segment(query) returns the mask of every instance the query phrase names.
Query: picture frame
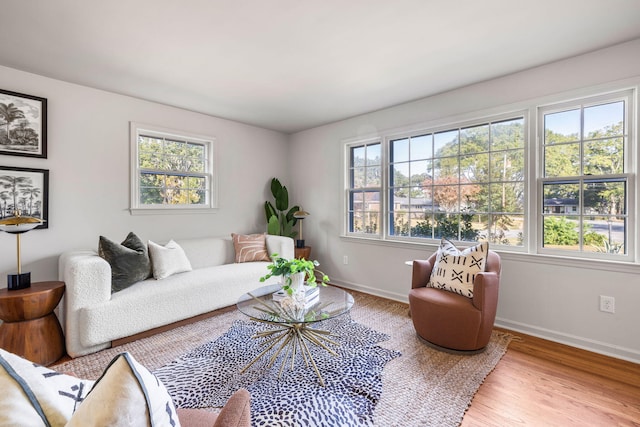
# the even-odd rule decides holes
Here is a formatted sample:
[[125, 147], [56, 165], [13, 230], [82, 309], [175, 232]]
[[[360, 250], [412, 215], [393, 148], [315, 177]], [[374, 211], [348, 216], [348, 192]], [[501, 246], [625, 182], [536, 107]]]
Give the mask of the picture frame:
[[8, 155], [41, 158], [47, 158], [47, 99], [29, 95], [0, 89], [0, 155]]
[[8, 218], [15, 216], [16, 205], [22, 216], [30, 216], [44, 220], [43, 224], [39, 225], [36, 229], [47, 229], [48, 227], [49, 170], [17, 167], [0, 166], [0, 219]]

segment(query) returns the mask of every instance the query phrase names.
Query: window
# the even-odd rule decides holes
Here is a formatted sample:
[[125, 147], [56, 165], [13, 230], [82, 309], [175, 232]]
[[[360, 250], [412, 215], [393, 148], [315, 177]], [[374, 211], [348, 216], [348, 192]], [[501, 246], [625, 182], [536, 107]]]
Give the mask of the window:
[[495, 244], [523, 246], [524, 221], [524, 117], [516, 117], [410, 136], [404, 136], [390, 141], [388, 218], [390, 235], [434, 239], [445, 238], [464, 241], [489, 241]]
[[378, 141], [370, 143], [362, 143], [349, 147], [348, 190], [348, 232], [363, 235], [378, 235], [382, 232], [381, 221], [381, 211], [382, 179], [381, 174], [382, 170], [381, 143]]
[[637, 160], [632, 125], [637, 114], [634, 103], [636, 89], [618, 90], [605, 94], [561, 99], [543, 106], [523, 101], [521, 112], [500, 114], [482, 119], [461, 121], [450, 125], [439, 124], [378, 135], [375, 139], [346, 141], [345, 146], [347, 174], [346, 235], [352, 237], [369, 237], [387, 241], [434, 244], [442, 238], [458, 241], [488, 241], [492, 247], [502, 250], [588, 259], [639, 262], [635, 249], [637, 213], [635, 209]]
[[[385, 212], [387, 238], [420, 240], [445, 238], [471, 241], [488, 240], [496, 244], [523, 246], [524, 223], [524, 158], [525, 143], [524, 116], [517, 116], [428, 132], [427, 131], [387, 138], [384, 147], [380, 141], [349, 145], [348, 233], [382, 236], [384, 222], [380, 212]], [[383, 148], [387, 155], [382, 159]], [[383, 184], [383, 169], [386, 177]]]
[[131, 174], [132, 189], [131, 194], [131, 213], [170, 211], [193, 212], [216, 208], [214, 164], [214, 138], [187, 134], [183, 132], [132, 123], [131, 130], [132, 169]]
[[625, 92], [610, 96], [586, 99], [574, 103], [549, 106], [539, 110], [542, 147], [541, 212], [542, 223], [540, 245], [543, 250], [587, 254], [627, 255], [628, 229], [628, 162], [629, 116], [631, 93]]

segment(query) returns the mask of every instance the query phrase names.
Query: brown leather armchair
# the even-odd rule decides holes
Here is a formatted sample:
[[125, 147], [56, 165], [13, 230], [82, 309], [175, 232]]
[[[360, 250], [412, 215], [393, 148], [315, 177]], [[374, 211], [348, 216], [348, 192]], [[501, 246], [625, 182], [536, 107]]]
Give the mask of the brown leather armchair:
[[250, 393], [245, 389], [238, 389], [229, 399], [219, 414], [215, 414], [202, 409], [192, 409], [178, 408], [177, 412], [180, 423], [183, 427], [250, 427], [251, 423], [250, 400]]
[[429, 343], [447, 350], [478, 352], [483, 350], [489, 342], [496, 314], [501, 267], [501, 260], [497, 253], [489, 250], [485, 271], [476, 275], [473, 285], [473, 299], [455, 293], [439, 289], [426, 287], [430, 277], [437, 253], [433, 254], [428, 260], [413, 260], [412, 287], [409, 293], [410, 312], [416, 332], [423, 339]]

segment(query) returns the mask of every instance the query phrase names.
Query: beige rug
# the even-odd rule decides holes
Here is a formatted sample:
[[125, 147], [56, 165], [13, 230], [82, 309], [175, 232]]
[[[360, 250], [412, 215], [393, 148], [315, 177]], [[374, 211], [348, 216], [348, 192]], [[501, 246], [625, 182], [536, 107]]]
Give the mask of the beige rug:
[[[456, 426], [460, 424], [463, 416], [478, 388], [500, 360], [512, 338], [509, 334], [494, 331], [487, 349], [484, 353], [470, 356], [454, 355], [438, 351], [427, 346], [417, 337], [408, 313], [408, 305], [360, 293], [353, 292], [356, 303], [350, 314], [353, 320], [390, 336], [389, 340], [378, 343], [382, 347], [400, 351], [402, 356], [389, 362], [383, 370], [383, 392], [374, 414], [375, 425], [382, 426]], [[229, 329], [234, 320], [247, 318], [233, 308], [228, 308], [211, 318], [121, 346], [76, 359], [53, 367], [59, 371], [70, 371], [83, 378], [94, 379], [98, 378], [111, 359], [121, 352], [128, 351], [149, 369], [154, 370], [170, 362], [184, 353], [221, 335]]]

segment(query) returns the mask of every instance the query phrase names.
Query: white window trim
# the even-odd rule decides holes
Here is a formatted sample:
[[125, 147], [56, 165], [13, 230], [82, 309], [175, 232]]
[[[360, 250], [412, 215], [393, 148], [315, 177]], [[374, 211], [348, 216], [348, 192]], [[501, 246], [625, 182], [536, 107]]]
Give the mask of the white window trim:
[[627, 236], [626, 243], [626, 254], [617, 254], [595, 253], [548, 248], [543, 246], [543, 216], [540, 208], [530, 214], [536, 217], [537, 234], [535, 239], [536, 245], [535, 252], [540, 255], [548, 255], [573, 259], [588, 259], [628, 263], [640, 261], [640, 255], [636, 253], [636, 233], [638, 216], [635, 202], [636, 186], [636, 164], [634, 160], [636, 155], [636, 128], [637, 88], [624, 87], [617, 90], [613, 90], [602, 93], [588, 94], [568, 100], [536, 106], [536, 148], [538, 156], [535, 181], [536, 189], [536, 207], [542, 199], [543, 189], [543, 183], [550, 181], [578, 179], [584, 179], [584, 177], [544, 177], [544, 125], [543, 121], [544, 114], [562, 111], [571, 108], [584, 108], [604, 102], [613, 102], [617, 100], [625, 100], [625, 114], [626, 134], [624, 164], [625, 173], [611, 175], [611, 177], [626, 177], [627, 190], [626, 211], [627, 220], [626, 229]]
[[[203, 135], [152, 125], [135, 122], [130, 122], [130, 215], [179, 214], [199, 214], [214, 213], [218, 211], [217, 142], [215, 137]], [[140, 133], [165, 137], [174, 137], [206, 144], [207, 148], [207, 177], [210, 183], [208, 198], [209, 204], [202, 206], [168, 205], [153, 205], [145, 206], [139, 204], [139, 179], [138, 145], [137, 140]]]
[[[525, 122], [528, 127], [528, 145], [525, 151], [525, 172], [527, 179], [525, 207], [527, 240], [523, 249], [505, 246], [497, 249], [505, 258], [550, 265], [574, 266], [576, 268], [593, 268], [609, 271], [640, 273], [640, 238], [638, 222], [640, 218], [640, 185], [636, 182], [640, 163], [640, 152], [637, 127], [640, 122], [640, 75], [627, 79], [564, 91], [499, 106], [495, 106], [482, 110], [443, 117], [426, 122], [381, 129], [370, 133], [341, 139], [344, 147], [376, 139], [383, 140], [390, 137], [425, 129], [444, 128], [466, 120], [473, 121], [483, 117], [516, 113], [525, 110]], [[539, 227], [538, 220], [538, 191], [539, 179], [538, 168], [541, 164], [537, 112], [539, 108], [585, 98], [593, 98], [600, 95], [609, 95], [631, 89], [634, 112], [630, 111], [629, 126], [628, 187], [628, 213], [630, 226], [628, 244], [628, 259], [609, 260], [601, 257], [592, 259], [568, 254], [564, 251], [558, 254], [538, 254]], [[349, 242], [407, 249], [414, 248], [428, 248], [435, 251], [439, 245], [432, 242], [393, 240], [368, 236], [349, 234], [346, 214], [347, 206], [347, 198], [343, 196], [343, 232], [339, 237]], [[341, 192], [348, 188], [348, 148], [344, 148], [342, 162], [344, 172]], [[382, 155], [386, 155], [384, 148]]]

